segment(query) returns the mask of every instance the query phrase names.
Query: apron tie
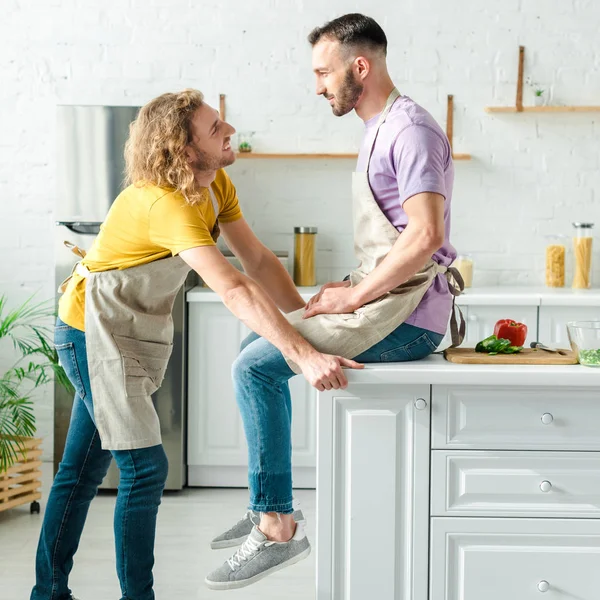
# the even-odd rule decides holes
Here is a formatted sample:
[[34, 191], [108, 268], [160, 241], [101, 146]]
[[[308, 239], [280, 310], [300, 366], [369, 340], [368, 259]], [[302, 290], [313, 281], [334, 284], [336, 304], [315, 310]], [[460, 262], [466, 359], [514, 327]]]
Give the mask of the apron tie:
[[[59, 293], [64, 293], [70, 280], [71, 280], [75, 272], [85, 277], [81, 270], [84, 269], [89, 275], [89, 271], [78, 260], [73, 267], [70, 275], [59, 285], [58, 290]], [[82, 259], [86, 257], [86, 251], [82, 249], [75, 244], [67, 240], [63, 241], [64, 246], [70, 250], [74, 254]]]
[[[464, 280], [459, 270], [455, 267], [450, 266], [445, 268], [444, 272], [448, 285], [449, 290], [452, 295], [452, 306], [450, 322], [450, 328], [452, 347], [460, 346], [464, 340], [466, 331], [466, 326], [464, 316], [459, 306], [457, 306], [455, 300], [464, 290]], [[460, 325], [458, 324], [457, 311], [460, 316]]]

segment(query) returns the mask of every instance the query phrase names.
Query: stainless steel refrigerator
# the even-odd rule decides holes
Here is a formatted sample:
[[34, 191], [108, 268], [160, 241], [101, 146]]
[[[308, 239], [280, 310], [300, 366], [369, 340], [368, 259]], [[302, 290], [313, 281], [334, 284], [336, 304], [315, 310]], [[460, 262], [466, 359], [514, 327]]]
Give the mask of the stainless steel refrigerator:
[[[131, 122], [136, 117], [139, 107], [90, 106], [59, 106], [57, 117], [57, 162], [58, 168], [55, 214], [55, 272], [56, 288], [69, 275], [77, 259], [63, 244], [69, 240], [85, 250], [91, 246], [112, 203], [123, 188], [124, 159], [123, 154]], [[175, 337], [173, 351], [162, 387], [152, 397], [160, 420], [163, 443], [169, 460], [169, 472], [166, 489], [181, 489], [186, 483], [186, 469], [185, 442], [187, 411], [186, 393], [187, 317], [185, 293], [198, 282], [193, 270], [176, 299], [173, 312]], [[56, 472], [63, 453], [74, 398], [62, 388], [55, 384], [54, 427], [54, 467]], [[114, 461], [101, 487], [116, 488], [120, 479]]]

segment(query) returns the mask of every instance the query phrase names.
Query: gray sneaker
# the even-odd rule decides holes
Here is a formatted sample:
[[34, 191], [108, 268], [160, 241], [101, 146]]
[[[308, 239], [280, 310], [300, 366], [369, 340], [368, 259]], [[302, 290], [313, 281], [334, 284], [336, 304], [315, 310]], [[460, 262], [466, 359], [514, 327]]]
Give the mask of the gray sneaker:
[[[251, 532], [254, 526], [259, 524], [260, 520], [260, 513], [250, 510], [248, 510], [244, 516], [232, 527], [224, 533], [214, 538], [211, 543], [211, 549], [221, 549], [225, 548], [236, 547], [243, 543]], [[293, 517], [296, 523], [306, 524], [306, 520], [301, 510], [294, 510]]]
[[247, 587], [272, 573], [298, 562], [309, 556], [311, 548], [302, 525], [298, 523], [294, 536], [287, 542], [277, 542], [269, 541], [264, 534], [255, 527], [237, 552], [220, 567], [208, 575], [205, 580], [205, 584], [212, 590], [226, 590]]

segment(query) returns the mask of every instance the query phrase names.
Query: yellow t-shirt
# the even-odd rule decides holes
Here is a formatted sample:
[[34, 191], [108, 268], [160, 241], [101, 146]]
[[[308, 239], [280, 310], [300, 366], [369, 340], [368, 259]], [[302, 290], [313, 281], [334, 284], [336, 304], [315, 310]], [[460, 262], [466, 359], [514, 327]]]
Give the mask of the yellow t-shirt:
[[[208, 191], [204, 201], [194, 206], [187, 204], [181, 193], [151, 185], [139, 188], [132, 185], [122, 191], [113, 203], [97, 237], [82, 263], [92, 272], [130, 268], [175, 255], [192, 247], [216, 245], [211, 236], [217, 218]], [[59, 318], [74, 328], [84, 331], [85, 278], [75, 272], [59, 302]], [[225, 223], [236, 221], [242, 216], [235, 187], [224, 170], [220, 168], [211, 187], [219, 206], [219, 221]]]

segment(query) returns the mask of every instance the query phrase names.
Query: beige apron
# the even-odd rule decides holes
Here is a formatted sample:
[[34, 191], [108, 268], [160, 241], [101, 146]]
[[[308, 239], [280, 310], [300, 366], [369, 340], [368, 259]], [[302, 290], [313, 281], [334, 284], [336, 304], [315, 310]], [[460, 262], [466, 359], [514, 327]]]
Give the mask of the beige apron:
[[[73, 269], [86, 278], [85, 309], [85, 327], [88, 365], [94, 409], [94, 417], [103, 448], [110, 450], [122, 450], [150, 447], [161, 443], [160, 423], [151, 396], [161, 386], [172, 350], [173, 338], [172, 310], [174, 301], [190, 270], [189, 266], [178, 255], [127, 269], [92, 272], [78, 262]], [[212, 234], [215, 243], [219, 235], [218, 204], [210, 187], [211, 198], [217, 219]], [[81, 257], [82, 251], [74, 246], [73, 250]]]
[[[440, 265], [430, 259], [422, 270], [392, 291], [349, 314], [322, 314], [303, 321], [304, 308], [285, 316], [298, 332], [320, 352], [352, 358], [359, 355], [387, 337], [409, 317], [417, 307], [436, 276], [441, 273], [446, 274], [450, 292], [455, 298], [464, 290], [464, 283], [457, 269]], [[374, 197], [369, 183], [368, 172], [371, 157], [379, 131], [396, 99], [401, 95], [394, 88], [379, 119], [367, 163], [367, 171], [353, 173], [353, 212], [355, 253], [360, 265], [350, 275], [351, 286], [355, 286], [378, 266], [390, 251], [400, 235], [381, 210]], [[460, 345], [464, 337], [464, 320], [461, 319], [460, 331], [457, 323], [456, 308], [453, 301], [451, 323], [452, 345]], [[294, 362], [285, 358], [296, 374], [302, 372]]]

